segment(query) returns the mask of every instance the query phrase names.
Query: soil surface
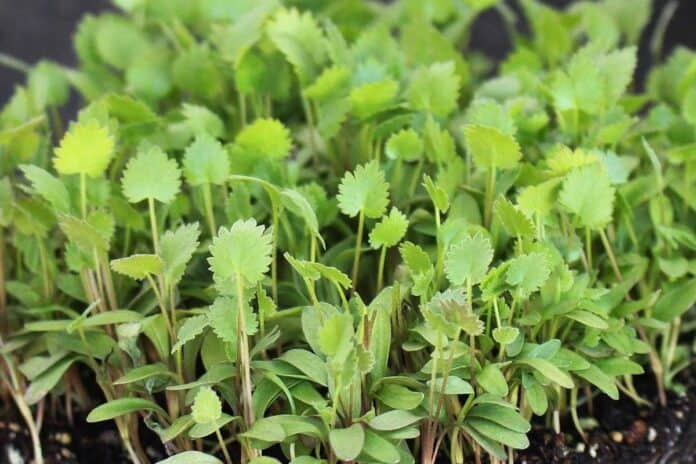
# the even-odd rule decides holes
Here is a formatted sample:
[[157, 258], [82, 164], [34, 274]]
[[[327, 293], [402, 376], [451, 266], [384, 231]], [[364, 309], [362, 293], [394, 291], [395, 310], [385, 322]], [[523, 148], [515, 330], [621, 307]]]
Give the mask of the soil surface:
[[586, 463], [649, 464], [696, 463], [696, 368], [680, 377], [687, 388], [688, 393], [683, 395], [669, 394], [667, 407], [657, 405], [653, 386], [647, 386], [654, 378], [650, 375], [645, 375], [638, 379], [639, 391], [648, 391], [644, 398], [655, 401], [654, 407], [639, 406], [628, 397], [622, 396], [620, 400], [614, 401], [603, 395], [596, 397], [593, 405], [594, 415], [590, 415], [586, 406], [579, 410], [580, 418], [593, 416], [598, 425], [587, 432], [587, 442], [583, 441], [569, 420], [563, 423], [561, 435], [548, 428], [536, 427], [530, 434], [531, 447], [518, 453], [516, 462], [531, 464], [552, 463], [582, 464]]

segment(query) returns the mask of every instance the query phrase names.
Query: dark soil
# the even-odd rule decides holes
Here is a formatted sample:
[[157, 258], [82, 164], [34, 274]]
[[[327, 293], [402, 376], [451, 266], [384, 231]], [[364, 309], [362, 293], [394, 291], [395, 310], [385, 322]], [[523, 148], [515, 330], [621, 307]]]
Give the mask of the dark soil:
[[[536, 427], [530, 434], [531, 447], [518, 453], [517, 462], [530, 464], [551, 463], [582, 464], [586, 463], [647, 464], [696, 463], [696, 368], [680, 377], [687, 387], [688, 393], [683, 395], [669, 394], [667, 407], [656, 405], [652, 407], [639, 406], [629, 398], [622, 396], [620, 400], [614, 401], [603, 395], [594, 399], [594, 418], [599, 425], [587, 433], [587, 443], [583, 442], [570, 421], [564, 423], [562, 429], [564, 433], [556, 434], [548, 428]], [[639, 378], [639, 391], [654, 390], [646, 385], [654, 376], [646, 375]], [[590, 417], [587, 408], [581, 408], [578, 414], [582, 417]], [[644, 397], [653, 400], [653, 394]]]

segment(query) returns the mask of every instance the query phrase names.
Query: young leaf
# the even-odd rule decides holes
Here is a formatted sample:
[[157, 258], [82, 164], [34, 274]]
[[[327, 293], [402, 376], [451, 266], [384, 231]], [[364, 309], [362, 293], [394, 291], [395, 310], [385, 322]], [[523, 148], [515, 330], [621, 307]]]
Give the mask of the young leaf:
[[162, 261], [163, 273], [167, 281], [172, 284], [178, 283], [184, 274], [187, 264], [191, 259], [199, 244], [198, 240], [200, 231], [198, 223], [180, 225], [175, 231], [168, 231], [163, 234], [160, 241], [160, 257]]
[[601, 164], [594, 164], [571, 171], [564, 180], [559, 196], [559, 202], [563, 207], [575, 216], [579, 226], [595, 230], [605, 227], [612, 218], [615, 189], [611, 186], [611, 182], [605, 170], [601, 168]]
[[478, 125], [466, 125], [464, 128], [464, 133], [467, 151], [477, 166], [484, 169], [511, 169], [516, 167], [522, 155], [519, 145], [513, 136], [502, 132], [496, 128]]
[[224, 149], [220, 142], [210, 135], [201, 132], [188, 147], [185, 151], [183, 161], [183, 172], [189, 185], [193, 186], [214, 184], [221, 185], [227, 182], [230, 172], [230, 166], [229, 155]]
[[378, 81], [366, 83], [354, 88], [350, 94], [351, 111], [360, 119], [367, 119], [391, 107], [399, 89], [398, 83], [391, 79], [383, 79]]
[[180, 188], [180, 170], [175, 160], [169, 158], [159, 147], [152, 146], [148, 148], [140, 148], [134, 158], [129, 161], [123, 173], [122, 181], [123, 193], [131, 203], [137, 203], [146, 199], [153, 199], [165, 203], [169, 203], [173, 201]]
[[511, 260], [506, 275], [506, 282], [511, 285], [516, 287], [516, 292], [521, 298], [526, 299], [535, 291], [539, 289], [548, 278], [550, 274], [550, 268], [546, 256], [540, 252], [533, 252], [531, 253], [519, 256]]
[[501, 397], [505, 397], [508, 393], [508, 385], [505, 377], [499, 367], [495, 364], [488, 364], [480, 371], [476, 377], [477, 381], [484, 390], [494, 395]]
[[97, 177], [103, 174], [111, 160], [114, 149], [114, 141], [107, 128], [102, 127], [96, 120], [73, 123], [61, 141], [60, 145], [55, 151], [53, 162], [56, 169], [60, 174], [68, 175], [73, 174], [82, 174], [92, 177]]
[[211, 256], [208, 260], [217, 288], [224, 294], [236, 294], [237, 279], [241, 279], [240, 285], [246, 288], [255, 286], [263, 277], [268, 270], [271, 262], [271, 235], [266, 233], [263, 226], [258, 226], [253, 218], [245, 221], [237, 220], [229, 229], [221, 227], [210, 248]]
[[207, 315], [198, 315], [186, 319], [181, 326], [178, 331], [176, 344], [172, 347], [171, 352], [173, 353], [190, 341], [202, 333], [207, 326], [208, 328], [209, 322]]
[[159, 275], [162, 270], [162, 261], [157, 255], [147, 254], [137, 254], [124, 258], [116, 259], [111, 261], [111, 266], [114, 271], [132, 278], [136, 280], [143, 280], [149, 275]]
[[437, 116], [444, 117], [456, 109], [459, 95], [460, 77], [455, 71], [454, 61], [434, 63], [426, 68], [420, 68], [413, 73], [407, 95], [413, 109], [429, 112]]
[[511, 236], [533, 236], [535, 232], [534, 224], [532, 222], [526, 215], [509, 201], [505, 197], [501, 196], [495, 201], [494, 209], [505, 229]]
[[446, 256], [445, 263], [445, 272], [448, 279], [453, 285], [464, 285], [468, 279], [473, 284], [478, 283], [484, 276], [493, 257], [493, 251], [489, 239], [484, 237], [482, 234], [478, 233], [476, 235], [468, 236], [450, 248]]
[[31, 182], [33, 191], [41, 196], [53, 206], [58, 212], [65, 213], [69, 212], [70, 208], [70, 199], [68, 190], [61, 181], [40, 167], [32, 165], [21, 165], [20, 168], [27, 179]]
[[199, 451], [185, 451], [169, 457], [156, 463], [157, 464], [191, 464], [193, 463], [198, 464], [224, 464], [220, 460], [213, 456]]
[[385, 153], [388, 158], [394, 160], [401, 160], [409, 162], [418, 160], [423, 156], [424, 144], [418, 133], [411, 129], [404, 129], [392, 135], [388, 140], [385, 149]]
[[198, 424], [206, 424], [217, 421], [222, 415], [222, 405], [220, 400], [214, 390], [209, 387], [203, 387], [198, 390], [191, 408], [191, 414], [194, 420]]
[[235, 140], [235, 145], [240, 148], [243, 153], [253, 159], [268, 159], [277, 161], [286, 158], [290, 153], [292, 146], [292, 139], [289, 131], [279, 120], [268, 118], [260, 118], [243, 128], [237, 136]]
[[370, 245], [375, 249], [383, 247], [394, 247], [405, 236], [408, 225], [408, 219], [397, 208], [392, 207], [389, 215], [382, 218], [380, 222], [375, 225], [369, 236]]
[[385, 180], [384, 174], [375, 160], [366, 164], [358, 166], [353, 173], [347, 172], [344, 176], [339, 187], [338, 201], [339, 207], [343, 213], [354, 218], [361, 210], [369, 218], [380, 218], [384, 213], [389, 201], [389, 186]]

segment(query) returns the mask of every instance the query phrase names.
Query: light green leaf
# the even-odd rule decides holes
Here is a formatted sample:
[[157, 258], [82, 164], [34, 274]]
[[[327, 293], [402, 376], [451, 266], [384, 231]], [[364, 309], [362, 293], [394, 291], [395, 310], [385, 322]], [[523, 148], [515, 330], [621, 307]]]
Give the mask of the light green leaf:
[[408, 219], [397, 208], [392, 207], [389, 215], [382, 218], [380, 222], [375, 225], [369, 236], [370, 245], [375, 249], [383, 247], [394, 247], [405, 236], [408, 226]]
[[464, 127], [464, 134], [467, 151], [477, 166], [484, 169], [511, 169], [516, 167], [522, 155], [519, 145], [513, 136], [502, 132], [498, 129], [491, 127], [470, 124]]
[[235, 145], [241, 149], [242, 153], [254, 159], [259, 159], [282, 160], [288, 156], [292, 147], [292, 141], [290, 132], [280, 121], [270, 118], [260, 118], [243, 128], [237, 136], [235, 140]]
[[180, 171], [176, 161], [168, 158], [166, 154], [159, 147], [151, 146], [152, 147], [139, 149], [136, 155], [129, 161], [123, 173], [122, 182], [123, 193], [131, 203], [136, 203], [146, 199], [153, 199], [165, 203], [169, 203], [173, 201], [180, 188]]
[[506, 345], [510, 344], [515, 341], [519, 334], [519, 329], [515, 327], [498, 327], [491, 332], [495, 341], [502, 345]]
[[511, 236], [533, 236], [535, 233], [535, 227], [531, 220], [519, 209], [503, 196], [501, 196], [495, 201], [494, 209], [505, 229]]
[[398, 93], [399, 83], [391, 79], [384, 79], [379, 81], [366, 83], [354, 88], [350, 94], [351, 111], [360, 119], [366, 119], [391, 107]]
[[159, 376], [175, 378], [176, 374], [170, 371], [166, 365], [160, 362], [153, 364], [149, 364], [131, 369], [124, 375], [117, 379], [112, 383], [115, 385], [123, 385], [138, 382]]
[[464, 285], [468, 279], [473, 284], [480, 282], [486, 273], [489, 265], [493, 257], [493, 251], [489, 239], [478, 232], [476, 235], [468, 236], [451, 247], [447, 253], [445, 260], [445, 273], [449, 281], [454, 285]]
[[[400, 455], [396, 447], [387, 440], [369, 429], [365, 429], [365, 440], [361, 456], [365, 455], [371, 461], [375, 461], [387, 464], [397, 464], [401, 460]], [[364, 459], [366, 462], [368, 459]]]
[[[245, 221], [237, 220], [229, 229], [221, 227], [210, 248], [211, 256], [208, 260], [218, 290], [225, 294], [236, 294], [236, 284], [246, 287], [253, 287], [263, 278], [271, 263], [272, 239], [271, 235], [266, 233], [263, 226], [258, 226], [253, 218]], [[242, 280], [238, 284], [237, 279]]]
[[402, 258], [412, 273], [423, 273], [428, 271], [433, 266], [428, 255], [421, 247], [410, 242], [404, 242], [399, 248]]
[[230, 166], [229, 155], [224, 149], [221, 143], [212, 136], [201, 132], [186, 149], [184, 154], [183, 163], [183, 171], [188, 184], [194, 186], [215, 184], [222, 185], [227, 182], [230, 172]]
[[339, 187], [338, 201], [341, 212], [353, 218], [362, 211], [369, 218], [380, 218], [384, 213], [389, 201], [389, 186], [385, 180], [384, 174], [375, 160], [366, 164], [358, 166], [353, 173], [347, 172], [344, 176]]
[[55, 155], [53, 159], [54, 166], [59, 173], [64, 175], [77, 174], [82, 174], [92, 177], [97, 177], [103, 174], [110, 162], [114, 149], [114, 141], [108, 130], [100, 125], [95, 119], [90, 121], [73, 123], [61, 141], [60, 145], [55, 151]]
[[[465, 380], [451, 374], [447, 378], [443, 389], [443, 377], [437, 377], [434, 383], [436, 392], [441, 392], [446, 395], [466, 395], [473, 394], [474, 392], [473, 386]], [[428, 381], [428, 386], [430, 386], [432, 382]]]
[[455, 71], [454, 61], [433, 63], [429, 67], [417, 69], [413, 74], [407, 93], [412, 108], [429, 112], [441, 117], [445, 117], [457, 108], [459, 93], [460, 77]]
[[594, 164], [571, 171], [564, 180], [559, 196], [559, 202], [563, 207], [575, 216], [579, 226], [585, 227], [595, 230], [602, 228], [608, 224], [612, 218], [615, 189], [611, 186], [611, 182], [605, 170], [602, 169], [600, 164]]
[[168, 231], [163, 234], [160, 240], [160, 257], [162, 261], [163, 273], [168, 283], [175, 285], [181, 280], [185, 271], [187, 263], [190, 261], [199, 244], [198, 239], [200, 234], [199, 223], [193, 223], [191, 224], [183, 224], [173, 231]]
[[375, 394], [377, 399], [390, 408], [397, 409], [409, 410], [417, 408], [421, 403], [424, 397], [423, 393], [410, 390], [410, 389], [402, 385], [389, 383], [386, 383], [381, 385], [379, 389]]
[[111, 268], [118, 273], [132, 278], [136, 280], [143, 280], [149, 275], [159, 275], [162, 271], [162, 261], [159, 256], [151, 254], [137, 254], [124, 258], [116, 259], [111, 261]]
[[157, 462], [156, 464], [223, 464], [222, 461], [211, 455], [197, 451], [184, 451], [186, 452], [179, 453], [168, 458]]
[[661, 321], [670, 322], [684, 314], [690, 308], [696, 303], [696, 279], [692, 278], [687, 278], [677, 284], [669, 290], [664, 293], [658, 300], [652, 313], [653, 317]]
[[213, 389], [209, 387], [201, 387], [195, 397], [191, 410], [191, 414], [194, 420], [198, 424], [205, 424], [217, 421], [222, 415], [222, 403]]
[[40, 167], [33, 165], [21, 165], [20, 167], [26, 179], [30, 181], [34, 192], [42, 197], [51, 204], [56, 211], [63, 213], [67, 213], [70, 209], [70, 197], [67, 189], [61, 181]]
[[470, 417], [472, 418], [467, 418], [466, 423], [483, 435], [484, 435], [493, 440], [515, 449], [524, 449], [529, 446], [529, 442], [525, 434], [517, 432], [497, 423], [489, 420], [476, 417]]
[[426, 174], [423, 176], [424, 180], [423, 185], [428, 193], [435, 207], [441, 212], [446, 212], [449, 208], [450, 204], [449, 197], [446, 191], [438, 184], [434, 182], [430, 176]]
[[202, 333], [205, 328], [209, 326], [209, 318], [205, 315], [199, 315], [187, 318], [180, 327], [177, 334], [177, 340], [171, 350], [172, 353], [174, 353], [187, 343]]
[[526, 299], [534, 292], [539, 289], [548, 278], [550, 274], [550, 268], [546, 256], [540, 252], [532, 252], [532, 253], [521, 255], [511, 260], [506, 275], [506, 282], [515, 287], [515, 291], [521, 298]]
[[515, 361], [517, 363], [527, 365], [533, 368], [550, 380], [563, 387], [569, 389], [574, 388], [574, 384], [569, 374], [563, 371], [546, 359], [538, 358], [522, 358]]
[[353, 320], [350, 314], [342, 313], [336, 313], [327, 319], [321, 327], [318, 334], [318, 338], [320, 348], [324, 354], [331, 357], [340, 356], [345, 356], [352, 346], [353, 332]]
[[371, 419], [368, 423], [371, 429], [382, 431], [388, 431], [397, 430], [418, 423], [422, 418], [422, 417], [406, 410], [394, 410], [378, 415]]
[[508, 385], [505, 377], [499, 367], [495, 364], [488, 364], [480, 371], [476, 377], [476, 379], [480, 386], [486, 391], [496, 396], [503, 397], [508, 394]]
[[423, 156], [424, 148], [424, 144], [418, 133], [411, 129], [404, 129], [390, 136], [387, 142], [385, 149], [385, 153], [388, 158], [394, 160], [413, 161], [417, 161]]

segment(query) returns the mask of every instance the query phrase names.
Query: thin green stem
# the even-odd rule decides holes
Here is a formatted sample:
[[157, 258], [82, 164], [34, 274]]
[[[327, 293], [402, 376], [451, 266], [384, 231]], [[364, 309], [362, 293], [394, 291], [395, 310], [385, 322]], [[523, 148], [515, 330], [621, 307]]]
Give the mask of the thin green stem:
[[583, 441], [587, 442], [587, 437], [580, 423], [577, 411], [577, 405], [578, 389], [573, 387], [570, 394], [570, 411], [572, 420], [575, 427], [577, 431], [581, 437]]
[[0, 66], [2, 66], [23, 73], [28, 74], [31, 70], [32, 66], [29, 64], [19, 59], [7, 54], [0, 52]]
[[176, 339], [173, 327], [167, 310], [163, 300], [162, 295], [158, 289], [158, 285], [157, 284], [150, 274], [147, 274], [147, 278], [153, 291], [155, 295], [162, 314], [168, 329], [169, 334], [172, 341]]
[[148, 198], [148, 202], [149, 214], [151, 230], [153, 245], [155, 253], [159, 255], [159, 237], [157, 223], [157, 219], [155, 209], [154, 198]]
[[592, 248], [591, 231], [588, 226], [585, 230], [585, 241], [586, 255], [587, 263], [589, 271], [588, 272], [592, 271], [593, 264], [592, 253]]
[[364, 211], [361, 210], [359, 214], [358, 230], [356, 237], [356, 241], [352, 271], [352, 290], [355, 291], [357, 285], [359, 266], [362, 243], [362, 238], [364, 226]]
[[619, 282], [623, 282], [623, 277], [617, 263], [617, 261], [610, 243], [608, 239], [604, 230], [600, 228], [599, 234], [604, 247], [610, 260], [611, 265], [614, 273], [616, 277]]
[[225, 458], [226, 463], [228, 464], [232, 464], [233, 461], [232, 461], [221, 433], [219, 428], [218, 427], [215, 431], [219, 444]]
[[378, 270], [377, 287], [377, 291], [380, 292], [383, 286], [384, 268], [385, 264], [387, 247], [383, 245], [380, 253], [380, 257]]
[[203, 184], [203, 192], [204, 204], [208, 226], [210, 230], [211, 237], [215, 237], [217, 228], [212, 204], [212, 200], [211, 187], [209, 183]]
[[279, 208], [273, 201], [272, 208], [272, 255], [271, 266], [272, 288], [272, 294], [273, 300], [277, 303], [278, 299], [277, 264], [277, 248], [278, 238], [279, 216]]
[[484, 223], [486, 227], [490, 226], [492, 214], [493, 197], [495, 192], [496, 174], [496, 169], [494, 166], [489, 169], [489, 173], [488, 180], [486, 186], [485, 196], [484, 211]]

